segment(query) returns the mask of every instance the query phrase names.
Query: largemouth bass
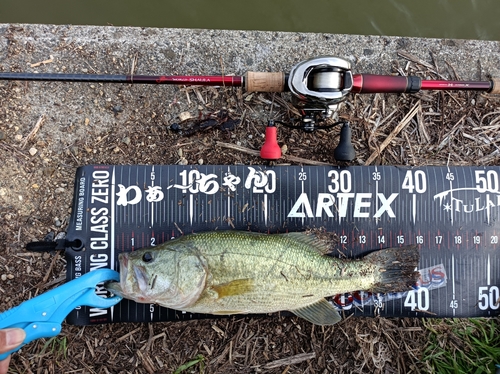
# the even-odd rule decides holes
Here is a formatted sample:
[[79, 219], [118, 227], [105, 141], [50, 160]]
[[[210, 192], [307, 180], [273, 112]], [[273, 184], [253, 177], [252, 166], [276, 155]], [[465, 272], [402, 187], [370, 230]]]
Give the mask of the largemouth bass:
[[188, 235], [169, 241], [157, 246], [119, 255], [120, 267], [120, 282], [110, 282], [105, 285], [113, 293], [140, 303], [153, 303], [170, 308], [189, 312], [215, 314], [268, 313], [287, 310], [315, 324], [328, 325], [337, 323], [341, 318], [338, 312], [324, 297], [360, 290], [376, 292], [394, 292], [407, 290], [416, 282], [418, 274], [419, 251], [416, 246], [386, 249], [371, 253], [359, 260], [341, 259], [325, 255], [325, 244], [314, 235], [305, 233], [264, 234], [241, 231], [214, 231]]

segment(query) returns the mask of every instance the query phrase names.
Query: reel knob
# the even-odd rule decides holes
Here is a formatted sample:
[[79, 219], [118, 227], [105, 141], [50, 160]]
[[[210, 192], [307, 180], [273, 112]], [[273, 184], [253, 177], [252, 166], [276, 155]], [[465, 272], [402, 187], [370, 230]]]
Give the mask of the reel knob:
[[356, 153], [351, 141], [352, 132], [348, 122], [345, 122], [342, 127], [340, 134], [339, 143], [334, 152], [334, 158], [338, 161], [352, 161], [356, 157]]
[[264, 145], [262, 147], [260, 153], [260, 158], [268, 160], [278, 160], [282, 156], [281, 149], [277, 142], [277, 129], [273, 120], [269, 120], [266, 128]]

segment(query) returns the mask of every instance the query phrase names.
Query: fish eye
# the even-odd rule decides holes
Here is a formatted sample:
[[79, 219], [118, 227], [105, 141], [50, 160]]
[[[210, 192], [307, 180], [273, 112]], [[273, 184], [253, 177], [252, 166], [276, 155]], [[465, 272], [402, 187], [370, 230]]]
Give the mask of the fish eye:
[[145, 263], [149, 263], [149, 262], [153, 261], [153, 257], [151, 253], [149, 252], [145, 252], [142, 257], [142, 259]]

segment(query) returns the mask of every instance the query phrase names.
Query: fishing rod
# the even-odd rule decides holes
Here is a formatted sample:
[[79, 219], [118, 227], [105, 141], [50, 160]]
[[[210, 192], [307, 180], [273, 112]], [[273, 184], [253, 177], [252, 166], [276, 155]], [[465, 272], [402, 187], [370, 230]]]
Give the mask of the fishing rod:
[[325, 56], [314, 58], [301, 62], [292, 68], [289, 74], [281, 72], [247, 72], [244, 76], [162, 75], [126, 75], [86, 74], [7, 72], [0, 72], [0, 80], [43, 81], [116, 83], [135, 84], [158, 84], [242, 87], [248, 92], [283, 92], [290, 91], [295, 95], [319, 100], [323, 103], [331, 100], [336, 101], [350, 93], [415, 93], [421, 90], [468, 90], [483, 91], [491, 93], [500, 93], [500, 79], [493, 79], [486, 81], [459, 81], [437, 80], [424, 80], [416, 76], [398, 76], [367, 74], [352, 74], [350, 62], [338, 57]]
[[[0, 72], [0, 80], [45, 81], [145, 84], [192, 85], [208, 86], [241, 87], [247, 92], [290, 92], [292, 96], [292, 104], [301, 111], [302, 117], [300, 126], [293, 126], [279, 121], [269, 122], [265, 133], [271, 138], [276, 135], [275, 127], [277, 123], [313, 132], [316, 128], [327, 128], [343, 123], [344, 137], [349, 136], [350, 130], [343, 120], [327, 126], [316, 126], [316, 122], [331, 118], [340, 105], [350, 93], [368, 94], [381, 93], [415, 93], [425, 90], [441, 90], [454, 91], [458, 90], [479, 91], [496, 94], [500, 94], [500, 79], [496, 78], [486, 81], [424, 80], [416, 76], [400, 76], [365, 74], [352, 74], [351, 63], [345, 59], [329, 56], [322, 56], [303, 61], [294, 66], [289, 73], [277, 72], [248, 72], [242, 76], [224, 76], [154, 75], [116, 75], [94, 74], [36, 73], [20, 73]], [[272, 152], [261, 157], [269, 159], [277, 159], [277, 143], [273, 141]], [[352, 155], [350, 149], [347, 154]], [[341, 130], [341, 142], [343, 139]]]

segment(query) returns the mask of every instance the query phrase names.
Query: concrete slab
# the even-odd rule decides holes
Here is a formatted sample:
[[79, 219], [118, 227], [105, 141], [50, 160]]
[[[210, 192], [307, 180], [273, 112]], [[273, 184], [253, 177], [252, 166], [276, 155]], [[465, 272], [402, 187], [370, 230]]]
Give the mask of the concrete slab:
[[[66, 274], [64, 258], [24, 252], [26, 242], [42, 239], [48, 231], [66, 231], [71, 208], [75, 169], [84, 164], [263, 164], [257, 156], [221, 147], [217, 141], [243, 146], [257, 154], [262, 144], [265, 121], [274, 116], [290, 117], [289, 95], [245, 95], [238, 89], [219, 88], [187, 89], [182, 87], [146, 85], [0, 81], [0, 258], [5, 280], [1, 283], [2, 310], [9, 309], [36, 294], [63, 282]], [[137, 74], [242, 74], [248, 71], [289, 71], [297, 62], [320, 55], [333, 55], [350, 59], [357, 73], [389, 74], [408, 67], [415, 75], [474, 80], [500, 76], [500, 41], [488, 41], [244, 31], [164, 29], [144, 28], [0, 24], [0, 71], [128, 74], [132, 71]], [[500, 100], [490, 95], [430, 93], [425, 97], [413, 95], [355, 95], [348, 100], [341, 115], [353, 122], [353, 139], [358, 156], [353, 164], [363, 164], [373, 156], [375, 163], [399, 165], [458, 164], [493, 165], [499, 162], [498, 136]], [[279, 141], [288, 154], [334, 165], [333, 150], [339, 137], [336, 129], [308, 134], [298, 130], [280, 129]], [[108, 336], [130, 336], [124, 332], [117, 334], [105, 326], [96, 330], [87, 329], [82, 339], [68, 339], [68, 344], [75, 355], [67, 358], [62, 369], [56, 353], [44, 355], [44, 360], [58, 361], [58, 369], [68, 371], [81, 366], [82, 352], [94, 345], [95, 336], [102, 334], [106, 356], [120, 359], [131, 354], [127, 346], [115, 344]], [[186, 111], [195, 118], [218, 113], [223, 109], [242, 123], [232, 131], [216, 128], [187, 137], [168, 129]], [[318, 339], [320, 359], [310, 361], [314, 372], [328, 371], [327, 363], [353, 361], [356, 367], [365, 367], [364, 356], [341, 342], [351, 341], [342, 335], [339, 339]], [[381, 350], [394, 352], [391, 363], [411, 362], [424, 344], [407, 321], [398, 329], [393, 328], [399, 321], [391, 321], [389, 331], [408, 331], [409, 337], [389, 339]], [[293, 343], [300, 347], [309, 345], [312, 333], [289, 335], [273, 324], [265, 332], [278, 347]], [[341, 329], [375, 339], [386, 339], [385, 334], [373, 336], [372, 332], [387, 326], [378, 318], [362, 324], [351, 318]], [[239, 336], [240, 323], [233, 321], [215, 341], [215, 356], [225, 357], [227, 352], [217, 351], [230, 341], [225, 336]], [[40, 353], [40, 344], [23, 347], [23, 355], [14, 355], [13, 364], [25, 368], [40, 364], [31, 360], [31, 353]], [[165, 367], [174, 368], [195, 356], [189, 349], [165, 357]], [[211, 359], [209, 371], [240, 370], [240, 366], [222, 367], [228, 362]], [[197, 338], [201, 332], [214, 333], [212, 321], [201, 321], [194, 330]], [[400, 133], [393, 133], [408, 113], [417, 113]], [[408, 354], [390, 344], [400, 340], [410, 344]], [[194, 347], [192, 335], [183, 336], [178, 346]], [[269, 359], [259, 351], [252, 366], [264, 365]], [[420, 61], [414, 64], [398, 55], [398, 50], [413, 55]], [[77, 327], [65, 326], [68, 336], [82, 335]], [[95, 371], [102, 370], [102, 360], [98, 359], [87, 368]], [[140, 336], [148, 336], [148, 324], [135, 329]], [[378, 154], [379, 145], [390, 136], [390, 141], [382, 154]], [[137, 365], [151, 364], [138, 352]], [[110, 361], [110, 371], [117, 367], [116, 361]], [[302, 332], [311, 328], [304, 324]], [[179, 333], [172, 328], [172, 337]]]

